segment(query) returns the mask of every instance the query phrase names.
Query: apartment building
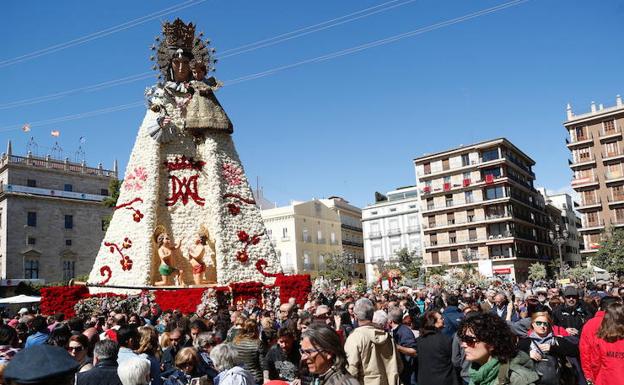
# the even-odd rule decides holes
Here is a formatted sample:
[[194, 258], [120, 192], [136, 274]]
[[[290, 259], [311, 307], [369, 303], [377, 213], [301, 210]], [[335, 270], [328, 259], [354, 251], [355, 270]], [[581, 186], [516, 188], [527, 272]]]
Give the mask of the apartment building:
[[407, 186], [391, 191], [384, 195], [376, 194], [376, 203], [362, 209], [362, 223], [364, 242], [364, 252], [366, 264], [366, 276], [369, 283], [376, 281], [379, 274], [379, 261], [390, 263], [397, 261], [396, 252], [403, 248], [414, 251], [418, 256], [422, 256], [422, 249], [420, 218], [420, 200], [417, 186]]
[[544, 187], [536, 189], [545, 197], [545, 201], [560, 210], [561, 214], [561, 220], [560, 225], [562, 230], [565, 229], [568, 233], [567, 241], [562, 250], [564, 262], [571, 266], [576, 266], [581, 265], [582, 261], [580, 252], [582, 248], [582, 239], [579, 232], [581, 225], [581, 220], [575, 211], [575, 203], [570, 195], [566, 193], [549, 194]]
[[543, 196], [533, 187], [535, 175], [532, 169], [535, 163], [532, 159], [505, 138], [500, 138], [416, 158], [414, 162], [420, 193], [424, 247], [424, 266], [459, 265], [481, 261], [491, 261], [492, 273], [507, 279], [527, 279], [529, 265], [538, 260], [550, 260], [554, 255], [554, 250], [548, 236], [550, 226]]
[[112, 170], [105, 170], [101, 164], [97, 167], [89, 167], [84, 163], [55, 160], [50, 157], [24, 156], [13, 155], [10, 141], [6, 152], [0, 158], [0, 286], [13, 286], [23, 280], [37, 280], [41, 283], [63, 281], [89, 273], [105, 233], [104, 220], [112, 211], [100, 202], [109, 195], [108, 188], [109, 182], [117, 176], [116, 163]]
[[343, 252], [352, 258], [353, 269], [352, 273], [354, 277], [360, 278], [364, 278], [366, 274], [365, 267], [362, 222], [362, 210], [356, 206], [352, 205], [342, 197], [334, 196], [328, 198], [319, 200], [325, 205], [337, 213], [341, 223], [341, 241]]
[[342, 253], [341, 221], [337, 212], [328, 207], [319, 200], [315, 199], [307, 202], [293, 202], [289, 205], [260, 211], [269, 237], [280, 259], [283, 271], [287, 273], [306, 273], [316, 277], [319, 271], [324, 269], [326, 256]]
[[600, 246], [604, 231], [608, 228], [624, 226], [624, 144], [622, 134], [624, 123], [624, 104], [618, 94], [615, 106], [607, 108], [592, 102], [590, 112], [578, 115], [574, 114], [571, 106], [567, 105], [567, 120], [563, 123], [570, 136], [565, 141], [573, 156], [569, 162], [573, 175], [571, 186], [581, 196], [577, 210], [582, 214], [582, 226], [580, 230], [586, 248], [580, 252], [587, 257], [591, 257]]

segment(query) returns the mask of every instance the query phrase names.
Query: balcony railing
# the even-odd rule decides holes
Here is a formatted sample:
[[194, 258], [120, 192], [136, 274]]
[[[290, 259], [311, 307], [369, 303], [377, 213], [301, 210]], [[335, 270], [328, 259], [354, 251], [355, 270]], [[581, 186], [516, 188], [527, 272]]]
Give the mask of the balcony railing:
[[452, 245], [470, 243], [480, 242], [484, 242], [488, 239], [484, 237], [478, 238], [480, 237], [473, 237], [475, 238], [461, 239], [450, 239], [447, 241], [433, 241], [425, 242], [425, 247], [436, 247]]
[[622, 171], [607, 171], [605, 174], [605, 179], [608, 181], [624, 178], [624, 172]]
[[326, 239], [324, 238], [318, 238], [317, 240], [317, 244], [324, 244], [326, 243]]
[[616, 135], [622, 133], [621, 129], [619, 126], [615, 126], [613, 129], [607, 130], [601, 129], [600, 132], [600, 136], [601, 138], [604, 137]]
[[604, 227], [605, 225], [605, 223], [603, 219], [600, 219], [596, 221], [583, 221], [582, 227], [585, 228]]
[[596, 175], [589, 175], [587, 176], [581, 176], [572, 179], [571, 184], [573, 186], [578, 186], [598, 182], [598, 179]]
[[410, 233], [419, 232], [420, 230], [420, 226], [408, 226], [407, 228], [407, 232]]
[[500, 214], [494, 215], [489, 215], [482, 217], [471, 217], [465, 220], [456, 220], [451, 223], [450, 222], [435, 224], [437, 223], [430, 223], [423, 226], [425, 229], [429, 229], [448, 226], [461, 225], [479, 222], [482, 221], [492, 220], [506, 218], [511, 218], [511, 215], [507, 214], [504, 215]]
[[611, 158], [613, 158], [624, 155], [624, 151], [620, 150], [616, 150], [618, 151], [609, 152], [605, 152], [601, 153], [601, 156], [603, 160]]
[[601, 200], [598, 198], [590, 198], [588, 199], [581, 199], [580, 207], [581, 206], [586, 206], [597, 205], [601, 204]]
[[388, 230], [388, 235], [397, 235], [401, 234], [401, 230], [397, 228], [393, 228]]
[[570, 165], [575, 165], [582, 164], [595, 161], [596, 159], [595, 155], [593, 153], [588, 156], [584, 157], [574, 156], [572, 161], [569, 162]]
[[359, 247], [363, 247], [363, 243], [359, 242], [357, 242], [346, 240], [342, 240], [342, 244], [348, 246]]
[[304, 242], [311, 243], [312, 241], [312, 237], [309, 235], [303, 235], [302, 237], [302, 241]]
[[379, 231], [369, 232], [369, 238], [373, 239], [376, 238], [381, 238], [382, 236], [381, 232]]
[[624, 201], [624, 195], [613, 195], [607, 198], [609, 203], [622, 202]]
[[593, 140], [593, 135], [591, 134], [584, 134], [582, 135], [576, 136], [576, 135], [570, 139], [570, 140], [566, 138], [566, 144], [569, 145], [573, 145], [579, 143], [585, 142], [591, 140]]

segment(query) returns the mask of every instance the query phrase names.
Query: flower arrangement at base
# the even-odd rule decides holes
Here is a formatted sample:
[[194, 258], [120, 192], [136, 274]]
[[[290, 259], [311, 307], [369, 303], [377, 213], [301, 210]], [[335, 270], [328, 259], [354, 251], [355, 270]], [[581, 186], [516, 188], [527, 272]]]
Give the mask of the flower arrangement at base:
[[296, 298], [296, 303], [303, 306], [307, 300], [308, 295], [312, 289], [312, 283], [309, 275], [305, 274], [303, 275], [281, 275], [276, 278], [275, 285], [280, 287], [280, 299], [281, 303], [286, 303], [292, 297]]
[[58, 313], [63, 313], [67, 319], [75, 316], [74, 305], [80, 300], [89, 296], [89, 292], [87, 286], [58, 286], [54, 287], [41, 288], [41, 295], [40, 310], [43, 315], [52, 315]]
[[239, 282], [237, 283], [231, 283], [230, 285], [232, 292], [232, 303], [237, 304], [253, 298], [257, 300], [260, 307], [262, 303], [262, 292], [264, 285], [260, 282]]
[[276, 312], [276, 315], [279, 311], [279, 307], [281, 303], [280, 298], [280, 286], [265, 286], [262, 291], [264, 310], [272, 310]]
[[154, 291], [155, 300], [162, 310], [178, 310], [183, 313], [187, 314], [194, 313], [202, 300], [202, 296], [206, 290], [205, 288], [187, 288], [189, 289], [171, 290], [158, 290]]
[[90, 297], [80, 300], [74, 307], [76, 315], [83, 317], [111, 311], [122, 312], [128, 314], [135, 312], [139, 314], [141, 306], [151, 304], [154, 300], [154, 295], [146, 291], [138, 295], [128, 295], [108, 293], [100, 293], [92, 295]]

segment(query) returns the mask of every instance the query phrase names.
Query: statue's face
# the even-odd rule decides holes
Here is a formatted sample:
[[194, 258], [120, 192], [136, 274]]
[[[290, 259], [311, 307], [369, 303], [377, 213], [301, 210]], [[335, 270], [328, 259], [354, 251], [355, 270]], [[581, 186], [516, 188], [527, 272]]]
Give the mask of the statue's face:
[[171, 244], [171, 240], [168, 234], [166, 234], [166, 233], [162, 235], [162, 242], [163, 246], [170, 246]]
[[190, 80], [191, 73], [191, 69], [189, 63], [189, 58], [183, 57], [176, 57], [172, 59], [172, 68], [173, 80], [177, 82], [185, 82]]
[[206, 68], [205, 64], [201, 63], [195, 63], [195, 64], [192, 69], [192, 74], [194, 79], [197, 80], [202, 80], [205, 78], [206, 74]]

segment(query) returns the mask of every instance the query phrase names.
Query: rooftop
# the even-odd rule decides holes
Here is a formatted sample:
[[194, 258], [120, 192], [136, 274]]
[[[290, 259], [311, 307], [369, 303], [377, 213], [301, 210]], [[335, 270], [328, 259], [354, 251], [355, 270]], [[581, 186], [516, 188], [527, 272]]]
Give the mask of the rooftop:
[[536, 164], [534, 160], [507, 139], [503, 137], [466, 145], [461, 145], [458, 147], [447, 150], [421, 156], [413, 159], [414, 163], [421, 163], [429, 160], [433, 160], [439, 157], [467, 152], [478, 149], [490, 147], [490, 146], [503, 144], [510, 148], [526, 159], [533, 165]]

